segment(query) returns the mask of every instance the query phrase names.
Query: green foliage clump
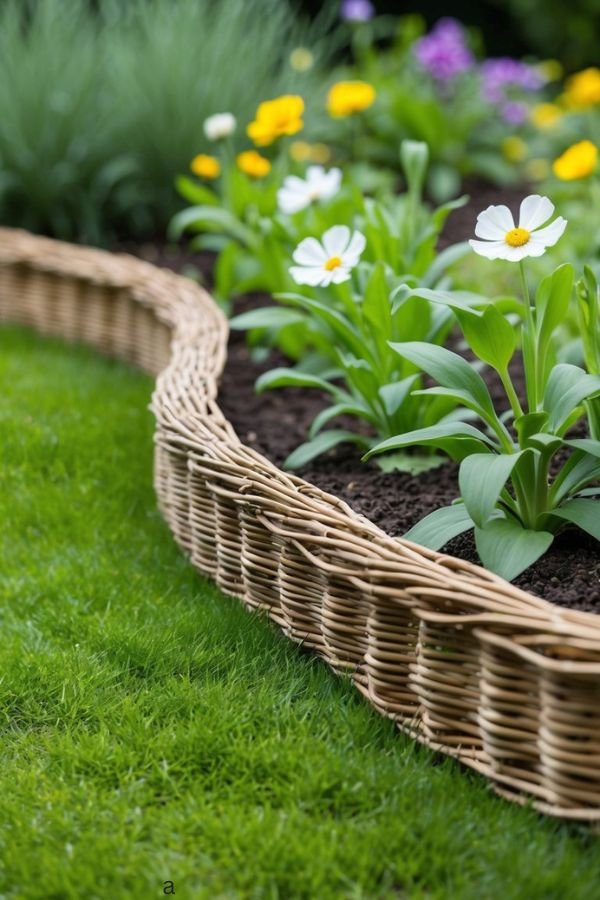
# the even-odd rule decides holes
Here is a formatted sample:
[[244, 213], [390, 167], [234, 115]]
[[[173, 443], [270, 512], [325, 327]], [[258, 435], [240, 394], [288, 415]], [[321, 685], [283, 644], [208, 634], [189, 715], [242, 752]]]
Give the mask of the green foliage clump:
[[[85, 0], [39, 0], [25, 7], [20, 0], [7, 0], [0, 8], [0, 221], [65, 238], [104, 244], [120, 234], [132, 237], [161, 233], [179, 205], [173, 185], [175, 177], [206, 144], [202, 123], [208, 115], [227, 109], [247, 121], [260, 99], [299, 87], [309, 95], [319, 76], [320, 60], [327, 50], [316, 34], [323, 24], [303, 25], [285, 0], [101, 0], [94, 7]], [[289, 64], [290, 51], [300, 43], [310, 43], [316, 62], [310, 72], [296, 73]]]

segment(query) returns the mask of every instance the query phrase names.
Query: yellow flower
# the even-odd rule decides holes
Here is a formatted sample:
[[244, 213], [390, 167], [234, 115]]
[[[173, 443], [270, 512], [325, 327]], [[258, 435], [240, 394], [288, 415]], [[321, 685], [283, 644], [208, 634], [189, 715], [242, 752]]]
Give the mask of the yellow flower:
[[302, 118], [304, 110], [304, 100], [298, 95], [284, 95], [278, 98], [260, 103], [256, 113], [255, 120], [248, 125], [247, 134], [257, 146], [268, 146], [281, 136], [295, 134], [301, 130], [304, 124]]
[[534, 125], [541, 129], [548, 128], [552, 128], [558, 121], [562, 117], [563, 113], [559, 106], [553, 103], [540, 103], [534, 107], [531, 113], [531, 119]]
[[550, 166], [547, 160], [542, 158], [535, 158], [528, 161], [526, 165], [525, 170], [527, 177], [533, 181], [543, 181], [548, 175], [550, 170]]
[[191, 160], [190, 168], [192, 172], [202, 178], [209, 179], [215, 179], [220, 175], [221, 167], [219, 160], [212, 156], [203, 154], [199, 154]]
[[290, 147], [290, 156], [297, 162], [305, 162], [309, 161], [321, 164], [325, 164], [331, 160], [331, 150], [326, 144], [320, 143], [311, 144], [304, 141], [294, 141]]
[[297, 47], [291, 53], [289, 59], [290, 65], [292, 69], [298, 72], [304, 72], [310, 70], [314, 64], [314, 55], [310, 50], [304, 47]]
[[336, 118], [345, 117], [364, 110], [372, 105], [376, 97], [376, 92], [373, 86], [365, 82], [357, 80], [355, 81], [342, 81], [335, 84], [329, 90], [327, 97], [327, 109], [330, 115]]
[[515, 135], [504, 139], [502, 143], [502, 151], [505, 158], [510, 162], [519, 162], [525, 158], [527, 151], [527, 146], [523, 140]]
[[592, 173], [596, 166], [598, 155], [598, 149], [595, 144], [588, 140], [584, 140], [575, 144], [570, 147], [559, 157], [554, 162], [552, 167], [555, 175], [562, 180], [573, 180], [586, 177]]
[[594, 105], [600, 103], [600, 69], [595, 67], [591, 67], [573, 75], [567, 80], [565, 90], [562, 96], [566, 104], [570, 107], [583, 109]]
[[271, 162], [254, 150], [249, 150], [241, 153], [235, 158], [239, 169], [246, 174], [255, 178], [262, 178], [269, 174], [271, 170]]

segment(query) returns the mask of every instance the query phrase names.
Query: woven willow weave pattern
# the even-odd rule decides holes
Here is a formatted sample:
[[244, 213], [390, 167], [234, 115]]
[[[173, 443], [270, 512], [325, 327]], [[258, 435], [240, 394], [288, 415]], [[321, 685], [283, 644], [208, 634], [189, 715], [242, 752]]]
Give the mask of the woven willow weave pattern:
[[225, 362], [228, 324], [207, 293], [191, 281], [127, 256], [83, 248], [0, 228], [0, 320], [24, 323], [40, 332], [87, 342], [104, 352], [130, 361], [157, 377], [152, 406], [156, 419], [155, 484], [160, 508], [182, 550], [226, 592], [240, 598], [249, 608], [264, 610], [290, 638], [313, 649], [338, 673], [346, 673], [375, 707], [414, 738], [461, 761], [489, 778], [498, 792], [552, 815], [584, 820], [600, 820], [600, 616], [561, 609], [517, 589], [484, 569], [388, 536], [337, 499], [284, 472], [241, 443], [216, 404], [218, 379]]

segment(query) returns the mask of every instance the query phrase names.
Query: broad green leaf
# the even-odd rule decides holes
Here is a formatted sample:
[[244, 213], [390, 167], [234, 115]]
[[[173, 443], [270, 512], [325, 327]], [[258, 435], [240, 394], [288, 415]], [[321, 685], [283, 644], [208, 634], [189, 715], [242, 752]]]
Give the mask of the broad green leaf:
[[[575, 453], [568, 459], [556, 477], [550, 491], [550, 503], [556, 506], [571, 495], [577, 492], [600, 477], [600, 458], [589, 454], [583, 449], [576, 449]], [[574, 442], [567, 442], [572, 447]]]
[[354, 359], [347, 357], [342, 354], [340, 357], [347, 381], [369, 404], [377, 403], [379, 397], [379, 383], [371, 368], [368, 363], [361, 359]]
[[362, 305], [362, 312], [364, 317], [371, 325], [376, 332], [390, 333], [391, 325], [391, 308], [384, 264], [378, 261], [374, 266], [367, 284]]
[[557, 516], [575, 524], [596, 539], [600, 541], [600, 502], [592, 499], [578, 498], [574, 498], [558, 508], [552, 510], [553, 515]]
[[290, 368], [280, 367], [271, 370], [265, 373], [258, 378], [255, 385], [257, 393], [262, 393], [264, 390], [286, 386], [319, 388], [335, 396], [339, 393], [339, 389], [323, 379], [316, 376], [301, 372]]
[[466, 508], [476, 527], [483, 528], [492, 515], [502, 491], [515, 466], [526, 450], [518, 453], [497, 455], [476, 453], [469, 456], [462, 461], [459, 471], [459, 482], [460, 492]]
[[498, 517], [488, 522], [484, 528], [475, 528], [475, 540], [477, 551], [484, 566], [510, 582], [540, 558], [553, 543], [553, 535], [549, 532], [524, 529], [515, 519]]
[[514, 423], [519, 439], [520, 446], [526, 446], [531, 436], [536, 435], [544, 428], [548, 420], [548, 413], [544, 412], [524, 414], [515, 419]]
[[311, 425], [309, 432], [309, 437], [312, 438], [321, 431], [322, 427], [332, 419], [340, 415], [353, 415], [371, 422], [375, 422], [375, 417], [364, 407], [347, 402], [339, 402], [323, 410], [316, 416]]
[[306, 464], [316, 457], [330, 450], [338, 444], [349, 442], [364, 446], [368, 443], [368, 439], [353, 432], [342, 430], [332, 430], [322, 432], [312, 439], [302, 444], [293, 451], [282, 464], [284, 469], [296, 469]]
[[545, 348], [549, 345], [553, 333], [557, 326], [562, 323], [568, 311], [573, 287], [574, 274], [573, 267], [569, 264], [563, 264], [550, 275], [543, 279], [537, 291], [535, 301], [538, 340], [540, 348]]
[[281, 299], [311, 312], [315, 318], [327, 324], [339, 340], [341, 345], [340, 350], [344, 347], [351, 351], [356, 358], [370, 359], [371, 355], [367, 350], [364, 339], [356, 329], [348, 323], [347, 319], [340, 313], [328, 306], [315, 300], [291, 293], [276, 294], [276, 299]]
[[420, 287], [412, 290], [411, 295], [432, 302], [444, 305], [454, 310], [460, 310], [460, 309], [478, 314], [478, 308], [490, 305], [490, 301], [481, 295], [472, 292], [459, 290], [455, 291], [432, 290]]
[[564, 440], [565, 445], [569, 446], [582, 451], [594, 457], [600, 458], [600, 441], [589, 438], [583, 438], [579, 439]]
[[443, 387], [464, 392], [470, 396], [474, 405], [483, 411], [488, 419], [495, 419], [496, 415], [488, 389], [482, 378], [467, 361], [457, 354], [442, 347], [422, 342], [405, 342], [401, 343], [390, 343], [391, 348], [404, 358], [412, 362], [430, 375]]
[[494, 305], [489, 305], [484, 310], [482, 316], [456, 309], [456, 314], [468, 345], [479, 358], [500, 372], [505, 372], [516, 348], [516, 331]]
[[568, 364], [557, 364], [551, 371], [546, 388], [543, 402], [545, 410], [549, 413], [548, 430], [555, 433], [559, 431], [569, 419], [571, 415], [584, 400], [600, 392], [600, 375], [588, 375], [582, 368]]
[[218, 206], [219, 199], [216, 193], [206, 186], [192, 180], [186, 176], [181, 175], [176, 178], [175, 185], [178, 192], [187, 200], [197, 206], [201, 205]]
[[388, 416], [393, 416], [400, 408], [410, 393], [419, 376], [417, 374], [406, 377], [397, 382], [384, 385], [379, 388], [379, 395], [384, 405], [385, 411]]
[[244, 245], [250, 247], [256, 247], [258, 237], [253, 231], [245, 226], [228, 211], [224, 209], [205, 205], [188, 208], [176, 214], [170, 222], [168, 234], [171, 239], [178, 239], [188, 229], [196, 231], [212, 231], [216, 233], [224, 233], [237, 240]]
[[232, 318], [229, 323], [232, 330], [248, 330], [254, 328], [274, 328], [278, 329], [286, 325], [295, 324], [305, 321], [304, 316], [299, 312], [282, 307], [267, 307], [248, 311]]
[[387, 473], [397, 471], [409, 473], [414, 476], [433, 469], [437, 468], [446, 462], [446, 458], [435, 454], [426, 455], [416, 455], [407, 451], [400, 451], [379, 456], [374, 461], [381, 470]]
[[467, 241], [448, 246], [436, 255], [435, 259], [426, 272], [421, 282], [424, 288], [433, 288], [446, 271], [452, 264], [465, 257], [471, 250], [470, 246]]
[[488, 446], [493, 447], [489, 438], [476, 428], [464, 422], [447, 422], [401, 434], [385, 440], [371, 449], [363, 458], [367, 459], [377, 453], [401, 449], [408, 446], [435, 446], [441, 449], [453, 459], [460, 460], [472, 453], [479, 452], [486, 452]]
[[426, 516], [404, 535], [405, 539], [433, 550], [438, 550], [455, 537], [462, 533], [473, 528], [474, 524], [463, 503], [458, 503], [439, 509]]

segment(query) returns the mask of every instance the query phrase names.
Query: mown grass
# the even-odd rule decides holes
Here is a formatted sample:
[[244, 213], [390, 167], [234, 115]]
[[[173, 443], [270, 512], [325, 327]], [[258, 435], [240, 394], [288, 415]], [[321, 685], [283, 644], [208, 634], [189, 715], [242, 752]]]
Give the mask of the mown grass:
[[179, 898], [561, 898], [588, 900], [598, 894], [600, 855], [599, 839], [584, 827], [556, 823], [494, 797], [483, 780], [405, 740], [345, 683], [200, 577], [178, 551], [156, 510], [151, 484], [152, 420], [146, 408], [152, 386], [148, 378], [81, 348], [68, 348], [12, 328], [0, 330], [0, 588], [2, 625], [0, 703], [0, 896], [8, 898], [147, 898], [163, 896], [163, 883], [172, 879]]

